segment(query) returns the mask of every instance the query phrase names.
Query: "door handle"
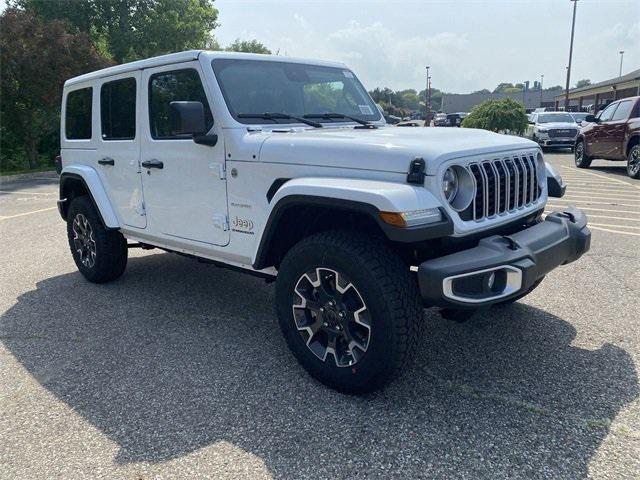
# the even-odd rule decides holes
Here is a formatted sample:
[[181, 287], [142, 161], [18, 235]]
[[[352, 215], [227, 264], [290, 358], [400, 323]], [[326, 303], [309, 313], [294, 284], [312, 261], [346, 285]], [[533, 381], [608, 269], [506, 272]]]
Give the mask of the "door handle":
[[109, 165], [113, 166], [115, 162], [113, 161], [115, 160], [109, 157], [106, 157], [99, 160], [98, 159], [98, 164], [103, 165]]
[[151, 160], [144, 161], [141, 163], [141, 167], [150, 169], [151, 168], [163, 169], [163, 162], [159, 160], [155, 159], [151, 159]]

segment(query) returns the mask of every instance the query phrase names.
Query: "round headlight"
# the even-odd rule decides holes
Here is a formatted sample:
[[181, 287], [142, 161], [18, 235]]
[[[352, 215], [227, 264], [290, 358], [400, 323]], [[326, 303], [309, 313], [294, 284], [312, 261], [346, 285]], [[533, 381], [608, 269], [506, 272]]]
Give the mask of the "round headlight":
[[458, 177], [457, 173], [455, 169], [450, 166], [444, 173], [442, 180], [442, 191], [446, 199], [450, 203], [452, 203], [458, 191]]
[[476, 192], [475, 182], [469, 171], [463, 167], [458, 165], [454, 165], [447, 168], [443, 174], [441, 182], [441, 186], [443, 194], [447, 201], [454, 210], [460, 212], [466, 209], [472, 202]]

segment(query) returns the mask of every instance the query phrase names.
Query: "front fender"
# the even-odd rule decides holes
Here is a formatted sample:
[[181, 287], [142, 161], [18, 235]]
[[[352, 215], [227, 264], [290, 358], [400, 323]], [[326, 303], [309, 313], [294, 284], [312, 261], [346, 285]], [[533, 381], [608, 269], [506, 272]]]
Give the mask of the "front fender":
[[72, 179], [79, 180], [83, 183], [99, 213], [106, 228], [113, 229], [117, 229], [121, 227], [115, 211], [107, 194], [103, 184], [98, 174], [94, 168], [84, 165], [72, 165], [64, 167], [60, 175], [60, 201], [66, 200], [63, 196], [64, 188], [66, 182]]
[[[265, 259], [278, 230], [278, 224], [289, 208], [301, 206], [314, 205], [368, 215], [372, 220], [376, 222], [389, 240], [400, 242], [416, 242], [448, 235], [453, 232], [453, 224], [438, 200], [428, 190], [421, 186], [373, 180], [322, 177], [290, 179], [276, 191], [269, 204], [268, 216], [263, 229], [259, 245], [254, 257], [254, 269], [264, 268]], [[431, 208], [438, 208], [443, 216], [441, 221], [433, 223], [404, 228], [387, 224], [381, 220], [379, 212], [406, 212]]]

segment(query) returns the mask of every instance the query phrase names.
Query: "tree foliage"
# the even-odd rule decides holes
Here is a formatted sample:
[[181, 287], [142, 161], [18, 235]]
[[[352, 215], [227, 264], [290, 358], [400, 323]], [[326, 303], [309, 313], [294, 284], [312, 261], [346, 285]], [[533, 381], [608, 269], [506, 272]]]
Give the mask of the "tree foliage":
[[[376, 88], [369, 92], [375, 102], [381, 105], [384, 109], [385, 113], [402, 117], [410, 114], [414, 112], [425, 111], [425, 90], [419, 92], [413, 89], [408, 89], [395, 91], [386, 87], [384, 88]], [[436, 111], [440, 109], [442, 97], [442, 92], [432, 87], [431, 94], [432, 111]]]
[[211, 32], [217, 25], [218, 10], [213, 6], [213, 0], [88, 0], [80, 1], [58, 0], [13, 0], [11, 4], [45, 19], [58, 19], [67, 21], [73, 33], [87, 32], [99, 52], [119, 63], [179, 51], [197, 48], [209, 48], [214, 41]]
[[591, 85], [591, 80], [589, 79], [582, 79], [577, 81], [575, 86], [576, 88], [580, 88], [585, 87]]
[[82, 33], [70, 33], [66, 22], [58, 20], [46, 21], [30, 13], [9, 7], [0, 17], [0, 61], [2, 68], [0, 79], [0, 114], [2, 118], [2, 130], [0, 140], [1, 161], [3, 169], [37, 167], [40, 154], [45, 153], [51, 159], [59, 145], [58, 136], [59, 116], [62, 86], [66, 79], [107, 66], [110, 62], [99, 54], [92, 45], [88, 36]]
[[242, 41], [238, 38], [231, 44], [224, 49], [228, 51], [248, 53], [271, 54], [271, 50], [261, 43], [254, 39], [249, 41]]
[[473, 108], [469, 115], [462, 121], [462, 126], [468, 128], [476, 128], [488, 130], [496, 132], [507, 131], [518, 134], [522, 134], [525, 130], [527, 126], [527, 118], [523, 105], [509, 98], [505, 98], [498, 100], [488, 100]]

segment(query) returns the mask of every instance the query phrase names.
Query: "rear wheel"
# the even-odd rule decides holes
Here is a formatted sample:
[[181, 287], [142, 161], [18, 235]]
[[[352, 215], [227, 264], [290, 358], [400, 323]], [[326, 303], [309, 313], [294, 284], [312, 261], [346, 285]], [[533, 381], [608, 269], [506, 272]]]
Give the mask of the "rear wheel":
[[104, 283], [115, 279], [121, 276], [126, 267], [128, 253], [126, 240], [120, 232], [108, 230], [104, 227], [95, 206], [89, 197], [81, 196], [73, 199], [69, 207], [67, 219], [67, 231], [69, 244], [76, 266], [86, 279], [95, 283]]
[[301, 241], [288, 253], [279, 268], [276, 287], [276, 306], [281, 329], [289, 347], [302, 366], [314, 377], [326, 385], [346, 393], [365, 393], [383, 387], [405, 369], [415, 350], [418, 340], [418, 327], [423, 313], [416, 281], [405, 264], [380, 241], [361, 234], [338, 231], [318, 233]]
[[585, 142], [581, 140], [575, 145], [574, 152], [575, 165], [579, 168], [589, 168], [593, 159], [586, 154], [586, 148], [584, 143]]
[[640, 179], [640, 144], [635, 144], [630, 150], [627, 159], [627, 168], [628, 176], [634, 179]]

